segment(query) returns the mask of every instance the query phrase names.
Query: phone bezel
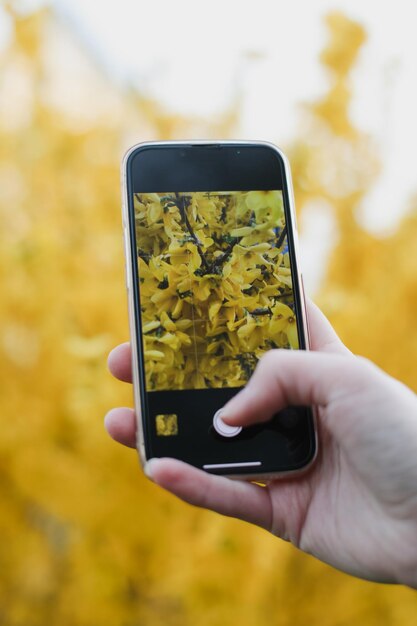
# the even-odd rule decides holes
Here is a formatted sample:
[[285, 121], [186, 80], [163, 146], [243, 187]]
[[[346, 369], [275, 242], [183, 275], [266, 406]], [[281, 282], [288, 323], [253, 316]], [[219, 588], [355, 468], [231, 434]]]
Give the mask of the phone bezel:
[[[136, 311], [139, 298], [137, 282], [138, 274], [136, 251], [133, 245], [135, 239], [134, 232], [134, 215], [131, 206], [134, 191], [132, 177], [129, 172], [131, 159], [137, 152], [153, 148], [168, 148], [182, 150], [192, 147], [233, 147], [238, 151], [247, 147], [263, 147], [275, 151], [282, 165], [283, 190], [284, 202], [288, 208], [287, 227], [291, 234], [288, 238], [292, 260], [291, 267], [294, 295], [298, 310], [297, 323], [301, 349], [309, 349], [309, 337], [303, 284], [299, 261], [297, 224], [290, 167], [288, 160], [283, 152], [272, 143], [257, 141], [175, 141], [145, 142], [133, 145], [125, 154], [122, 164], [122, 211], [126, 264], [126, 285], [128, 293], [129, 324], [131, 337], [132, 359], [132, 377], [137, 425], [137, 447], [141, 463], [144, 465], [148, 459], [146, 452], [146, 443], [148, 436], [146, 420], [142, 418], [142, 406], [147, 397], [143, 378], [140, 373], [140, 367], [143, 371], [142, 353], [139, 348], [141, 333], [139, 316]], [[316, 422], [316, 412], [313, 407], [313, 430], [311, 444], [313, 451], [308, 461], [298, 468], [270, 473], [248, 474], [236, 472], [232, 474], [227, 473], [227, 477], [251, 480], [267, 480], [307, 471], [317, 457], [318, 446]]]

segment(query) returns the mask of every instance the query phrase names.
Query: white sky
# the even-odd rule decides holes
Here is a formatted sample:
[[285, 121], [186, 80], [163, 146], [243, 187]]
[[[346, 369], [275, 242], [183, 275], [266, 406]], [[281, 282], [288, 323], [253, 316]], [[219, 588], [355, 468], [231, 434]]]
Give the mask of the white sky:
[[[77, 32], [83, 43], [117, 81], [136, 85], [140, 90], [155, 97], [169, 109], [187, 114], [214, 115], [220, 113], [239, 95], [243, 101], [241, 138], [267, 139], [283, 145], [296, 135], [299, 103], [316, 97], [326, 86], [326, 80], [317, 58], [325, 42], [324, 14], [332, 10], [340, 10], [363, 24], [370, 35], [353, 78], [354, 99], [352, 113], [355, 124], [370, 134], [378, 144], [384, 168], [379, 181], [370, 192], [364, 203], [363, 222], [372, 230], [383, 233], [393, 227], [408, 207], [409, 198], [417, 189], [417, 177], [414, 170], [414, 146], [416, 142], [415, 113], [417, 106], [416, 72], [417, 40], [415, 33], [416, 10], [409, 0], [383, 3], [376, 0], [256, 0], [211, 0], [207, 2], [192, 0], [50, 0], [63, 20]], [[45, 4], [41, 0], [24, 0], [21, 5], [34, 6]], [[0, 18], [0, 41], [7, 33], [7, 25]]]

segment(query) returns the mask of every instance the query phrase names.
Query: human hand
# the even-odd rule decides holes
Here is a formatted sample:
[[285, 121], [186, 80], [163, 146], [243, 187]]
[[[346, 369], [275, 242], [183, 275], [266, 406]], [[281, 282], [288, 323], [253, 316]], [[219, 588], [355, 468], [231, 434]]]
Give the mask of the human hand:
[[[314, 304], [309, 303], [308, 312], [313, 352], [273, 350], [263, 357], [247, 386], [224, 407], [223, 419], [230, 424], [245, 426], [267, 420], [286, 405], [314, 405], [318, 407], [319, 456], [313, 467], [304, 475], [271, 481], [266, 487], [209, 474], [174, 459], [150, 459], [144, 470], [154, 482], [187, 502], [256, 524], [342, 571], [373, 581], [399, 583], [417, 587], [417, 398], [411, 391], [366, 360], [352, 355], [341, 342], [328, 322]], [[118, 408], [106, 415], [106, 428], [113, 439], [135, 448], [135, 418], [132, 409]], [[131, 383], [130, 344], [122, 344], [109, 355], [109, 370], [120, 379]]]

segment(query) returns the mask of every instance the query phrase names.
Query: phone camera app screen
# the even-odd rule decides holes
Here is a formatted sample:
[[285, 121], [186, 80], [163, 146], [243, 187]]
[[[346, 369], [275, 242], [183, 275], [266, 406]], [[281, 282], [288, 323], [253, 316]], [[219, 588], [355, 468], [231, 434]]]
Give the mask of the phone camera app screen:
[[[147, 392], [237, 388], [246, 384], [261, 357], [266, 351], [276, 348], [298, 349], [298, 339], [282, 191], [257, 191], [134, 193], [134, 202], [144, 365]], [[160, 429], [169, 431], [168, 424], [175, 433], [173, 418], [164, 420], [159, 416]]]

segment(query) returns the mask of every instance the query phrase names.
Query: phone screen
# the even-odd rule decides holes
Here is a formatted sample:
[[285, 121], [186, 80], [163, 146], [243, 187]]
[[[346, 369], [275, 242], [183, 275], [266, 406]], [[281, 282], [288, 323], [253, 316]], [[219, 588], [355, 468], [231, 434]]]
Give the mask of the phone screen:
[[222, 388], [237, 388], [246, 384], [262, 354], [273, 348], [298, 348], [298, 338], [282, 191], [278, 190], [264, 191], [246, 191], [135, 193], [134, 200], [141, 308], [141, 320], [146, 386], [147, 391]]
[[233, 473], [237, 467], [248, 473], [279, 471], [299, 467], [311, 453], [313, 443], [313, 423], [310, 409], [300, 407], [283, 410], [266, 425], [246, 428], [236, 437], [227, 441], [213, 429], [213, 416], [249, 379], [263, 354], [272, 349], [296, 349], [306, 347], [300, 318], [299, 290], [294, 281], [296, 274], [292, 225], [289, 221], [288, 191], [275, 161], [270, 165], [270, 153], [256, 161], [244, 149], [238, 161], [227, 149], [214, 154], [203, 149], [185, 151], [186, 159], [180, 160], [178, 151], [164, 150], [139, 154], [138, 165], [131, 170], [129, 221], [135, 270], [134, 275], [135, 316], [138, 339], [139, 369], [141, 373], [141, 409], [148, 456], [174, 456], [212, 472]]

